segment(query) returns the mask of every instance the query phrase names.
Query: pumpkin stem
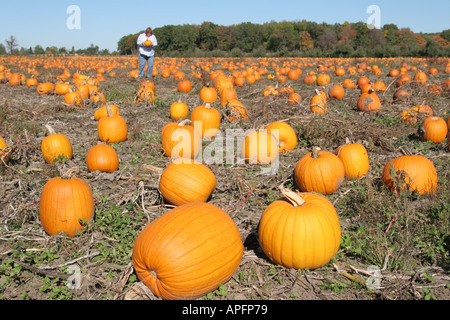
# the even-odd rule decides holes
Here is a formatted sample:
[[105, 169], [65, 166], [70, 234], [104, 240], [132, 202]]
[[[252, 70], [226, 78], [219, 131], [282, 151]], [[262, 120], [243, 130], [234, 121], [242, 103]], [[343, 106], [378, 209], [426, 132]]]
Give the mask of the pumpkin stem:
[[[210, 103], [206, 103], [205, 106], [205, 108], [210, 109], [211, 108]], [[228, 103], [228, 102], [227, 101], [227, 103]]]
[[109, 103], [108, 105], [107, 103], [106, 108], [108, 117], [112, 117], [113, 115], [112, 110]]
[[61, 178], [64, 179], [70, 179], [73, 173], [77, 172], [79, 169], [78, 167], [74, 167], [68, 170], [64, 173], [62, 174]]
[[48, 124], [45, 125], [45, 126], [48, 131], [49, 135], [51, 135], [56, 134], [55, 130]]
[[350, 144], [351, 142], [349, 137], [346, 137], [346, 141], [345, 142], [346, 144]]
[[285, 197], [291, 202], [294, 207], [301, 206], [305, 203], [305, 202], [301, 196], [297, 193], [291, 190], [286, 188], [282, 185], [280, 185], [279, 188], [281, 191], [284, 197]]
[[319, 153], [321, 150], [322, 149], [318, 147], [314, 147], [312, 153], [312, 158], [314, 158], [315, 159], [319, 157]]
[[190, 119], [186, 119], [182, 121], [177, 125], [182, 126], [186, 125], [192, 122], [191, 121]]
[[142, 167], [143, 169], [151, 171], [159, 174], [163, 172], [163, 169], [152, 165], [143, 164]]

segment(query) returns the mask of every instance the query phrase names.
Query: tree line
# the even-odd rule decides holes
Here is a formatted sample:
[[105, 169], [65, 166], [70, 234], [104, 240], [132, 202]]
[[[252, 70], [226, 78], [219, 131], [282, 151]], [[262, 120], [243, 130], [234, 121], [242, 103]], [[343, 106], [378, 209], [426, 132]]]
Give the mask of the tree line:
[[[450, 29], [434, 34], [414, 33], [408, 28], [399, 28], [394, 24], [386, 24], [380, 29], [371, 29], [364, 22], [336, 24], [319, 23], [303, 20], [292, 22], [287, 21], [258, 24], [247, 22], [228, 26], [218, 25], [212, 22], [205, 21], [200, 25], [186, 24], [182, 25], [168, 25], [152, 29], [158, 40], [157, 56], [183, 56], [187, 57], [220, 56], [238, 57], [243, 56], [289, 56], [312, 57], [390, 57], [401, 56], [422, 57], [449, 56], [450, 50]], [[117, 50], [111, 53], [106, 49], [101, 50], [98, 46], [91, 44], [88, 48], [80, 49], [51, 46], [44, 48], [39, 45], [28, 48], [20, 48], [14, 35], [5, 41], [6, 46], [0, 43], [0, 55], [9, 54], [27, 55], [32, 54], [58, 54], [103, 55], [118, 54], [122, 55], [137, 54], [137, 38], [142, 31], [121, 37], [117, 44]]]
[[[287, 21], [258, 24], [247, 22], [229, 26], [218, 25], [212, 22], [205, 21], [200, 25], [166, 25], [153, 30], [158, 40], [158, 51], [160, 55], [175, 56], [281, 56], [343, 57], [360, 57], [367, 56], [382, 57], [405, 56], [448, 56], [450, 51], [450, 29], [437, 34], [414, 33], [409, 28], [399, 28], [394, 24], [388, 24], [379, 29], [371, 29], [364, 22], [336, 24], [319, 23], [303, 20], [292, 22]], [[118, 43], [118, 53], [123, 54], [135, 54], [137, 49], [136, 42], [139, 33], [123, 36]]]

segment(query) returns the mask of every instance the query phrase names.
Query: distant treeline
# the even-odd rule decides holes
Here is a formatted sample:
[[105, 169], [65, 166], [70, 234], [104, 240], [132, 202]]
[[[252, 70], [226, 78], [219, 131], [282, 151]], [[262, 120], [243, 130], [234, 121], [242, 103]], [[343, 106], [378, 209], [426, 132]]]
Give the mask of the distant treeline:
[[[399, 28], [394, 24], [386, 24], [380, 29], [371, 29], [364, 22], [336, 24], [319, 23], [304, 20], [293, 22], [284, 21], [259, 24], [248, 22], [228, 26], [218, 25], [212, 22], [204, 22], [200, 25], [168, 25], [152, 29], [158, 40], [156, 55], [174, 57], [233, 57], [250, 56], [259, 57], [270, 56], [329, 57], [395, 57], [399, 56], [422, 57], [448, 57], [450, 52], [450, 29], [434, 34], [415, 33], [407, 28]], [[21, 48], [13, 36], [5, 42], [6, 46], [0, 43], [0, 55], [9, 54], [27, 55], [54, 54], [103, 55], [118, 54], [123, 55], [136, 54], [137, 50], [136, 40], [139, 34], [143, 31], [121, 37], [118, 42], [117, 51], [111, 52], [106, 49], [101, 50], [97, 45], [91, 44], [89, 48], [75, 50], [53, 46], [44, 48], [39, 45], [28, 48]]]
[[[449, 56], [450, 50], [450, 29], [437, 34], [414, 33], [408, 28], [399, 28], [394, 24], [388, 24], [379, 29], [370, 29], [364, 22], [336, 24], [318, 23], [303, 20], [296, 22], [272, 22], [261, 24], [256, 24], [248, 22], [229, 26], [218, 25], [211, 22], [204, 22], [200, 25], [169, 25], [152, 29], [158, 40], [157, 55], [172, 56], [229, 56], [233, 57], [246, 56], [297, 56], [320, 57], [362, 57], [366, 56], [381, 57], [410, 56], [414, 57]], [[137, 49], [136, 40], [140, 32], [122, 37], [118, 43], [118, 54], [135, 54]]]

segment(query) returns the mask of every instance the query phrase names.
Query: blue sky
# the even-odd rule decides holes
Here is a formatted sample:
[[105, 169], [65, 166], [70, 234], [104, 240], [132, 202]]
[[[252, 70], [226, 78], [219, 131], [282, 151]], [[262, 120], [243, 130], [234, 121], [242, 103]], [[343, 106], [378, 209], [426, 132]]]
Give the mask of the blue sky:
[[[371, 5], [377, 5], [380, 9], [381, 26], [394, 22], [399, 28], [408, 27], [415, 32], [439, 32], [450, 28], [450, 0], [407, 0], [334, 1], [324, 0], [320, 1], [286, 0], [233, 0], [219, 1], [215, 0], [201, 1], [190, 0], [176, 1], [141, 1], [87, 0], [55, 1], [44, 0], [34, 1], [25, 0], [23, 1], [2, 1], [0, 8], [1, 13], [0, 24], [0, 42], [5, 44], [5, 40], [14, 34], [20, 47], [29, 48], [39, 44], [43, 47], [53, 46], [80, 49], [88, 47], [92, 44], [97, 45], [102, 49], [117, 50], [117, 43], [122, 36], [139, 32], [149, 26], [156, 28], [166, 25], [197, 24], [207, 21], [226, 26], [246, 22], [261, 24], [272, 21], [299, 21], [303, 19], [320, 23], [366, 22], [371, 15], [366, 9]], [[71, 15], [66, 12], [69, 5], [77, 5], [80, 10], [80, 29], [69, 29], [66, 23]]]

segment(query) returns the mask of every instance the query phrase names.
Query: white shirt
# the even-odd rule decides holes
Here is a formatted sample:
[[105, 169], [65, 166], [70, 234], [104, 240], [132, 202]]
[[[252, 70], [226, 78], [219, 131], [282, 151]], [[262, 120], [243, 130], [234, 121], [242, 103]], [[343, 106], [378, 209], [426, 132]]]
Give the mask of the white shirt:
[[[154, 47], [157, 46], [157, 40], [155, 36], [153, 35], [152, 35], [149, 37], [147, 37], [145, 33], [141, 33], [143, 34], [140, 34], [137, 40], [137, 44], [139, 47], [139, 53], [146, 56], [153, 56], [155, 52]], [[153, 41], [152, 42], [152, 46], [144, 46], [143, 43], [147, 40]]]

